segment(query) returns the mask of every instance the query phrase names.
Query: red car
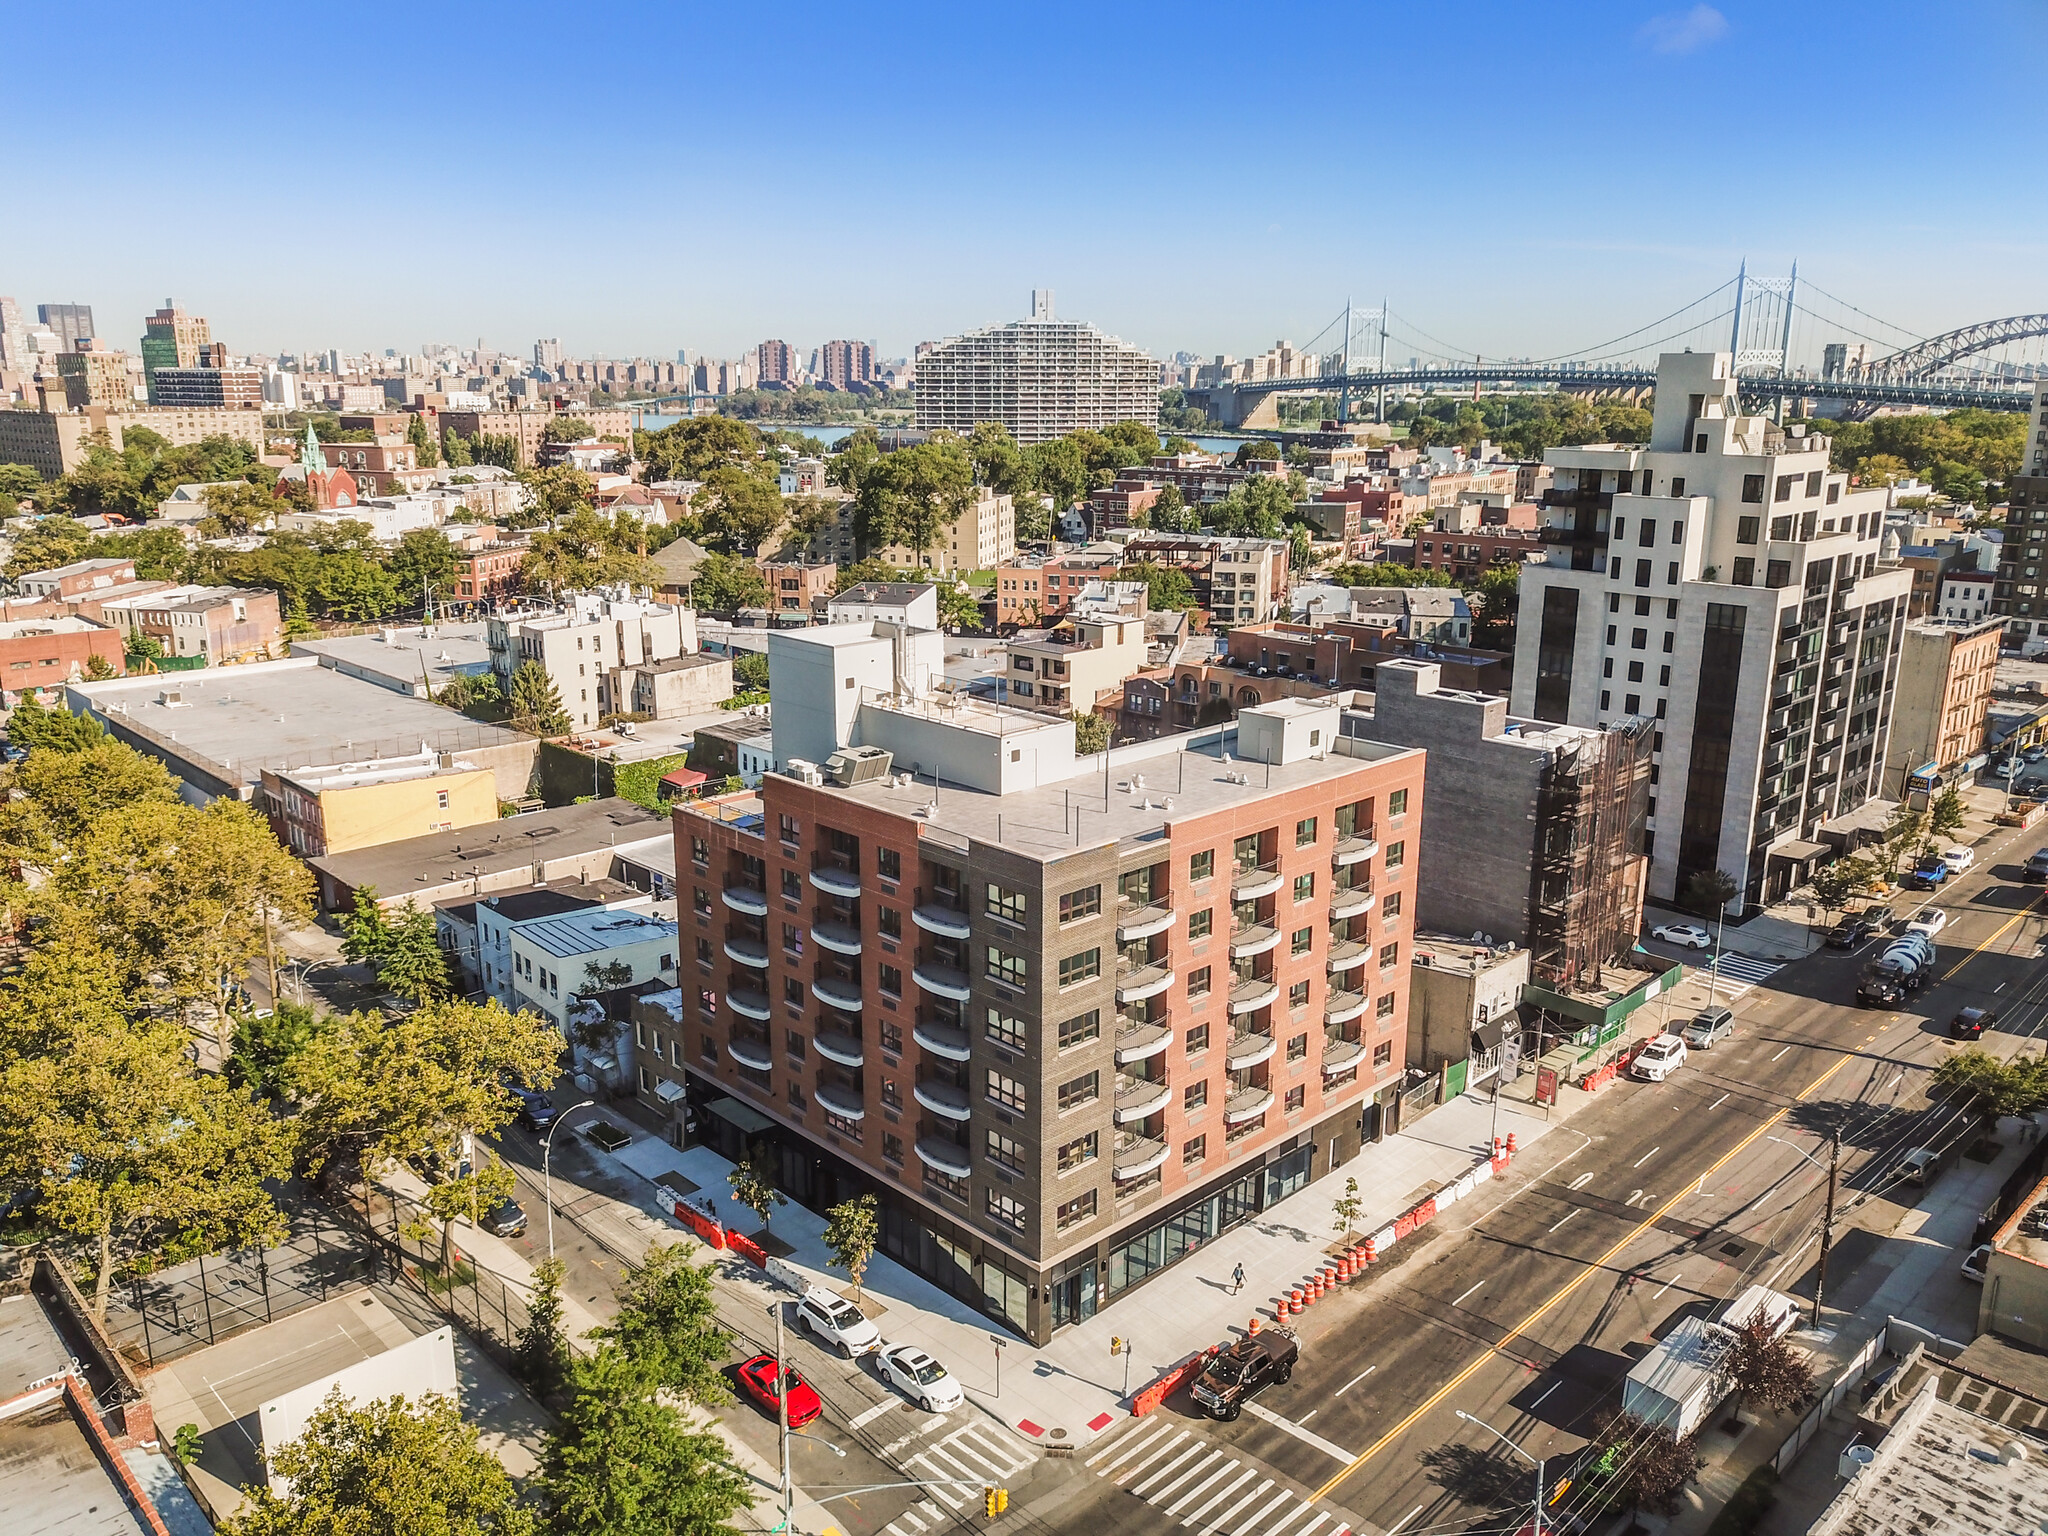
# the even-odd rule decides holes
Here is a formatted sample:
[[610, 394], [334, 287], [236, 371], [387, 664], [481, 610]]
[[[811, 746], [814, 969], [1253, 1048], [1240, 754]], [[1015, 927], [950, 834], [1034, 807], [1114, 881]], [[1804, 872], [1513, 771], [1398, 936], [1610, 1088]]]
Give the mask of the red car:
[[[739, 1366], [738, 1378], [742, 1388], [772, 1415], [779, 1411], [778, 1365], [774, 1356], [762, 1353]], [[794, 1430], [820, 1417], [822, 1404], [817, 1393], [792, 1367], [789, 1371], [788, 1424]]]

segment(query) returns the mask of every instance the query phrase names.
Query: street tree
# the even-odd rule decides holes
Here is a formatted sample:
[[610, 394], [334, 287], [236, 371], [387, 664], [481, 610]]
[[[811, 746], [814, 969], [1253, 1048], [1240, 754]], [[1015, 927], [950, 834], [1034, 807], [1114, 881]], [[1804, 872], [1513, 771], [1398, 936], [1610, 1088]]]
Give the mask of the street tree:
[[1043, 541], [1049, 537], [1051, 528], [1051, 513], [1048, 500], [1034, 490], [1016, 493], [1013, 503], [1015, 540], [1021, 546]]
[[733, 677], [736, 690], [743, 692], [764, 692], [771, 687], [771, 671], [768, 657], [762, 652], [746, 651], [735, 655], [732, 660]]
[[1722, 1370], [1738, 1395], [1730, 1417], [1738, 1421], [1743, 1406], [1750, 1401], [1773, 1413], [1803, 1400], [1812, 1390], [1813, 1374], [1801, 1353], [1762, 1316], [1755, 1316], [1734, 1330], [1734, 1336], [1722, 1358]]
[[1015, 494], [1030, 487], [1029, 467], [1024, 452], [1006, 427], [997, 422], [980, 422], [973, 427], [966, 440], [967, 450], [972, 460], [976, 481], [1000, 494]]
[[439, 1273], [444, 1277], [454, 1277], [459, 1256], [455, 1244], [455, 1223], [466, 1220], [477, 1228], [483, 1214], [514, 1195], [517, 1180], [510, 1166], [475, 1149], [467, 1135], [455, 1144], [464, 1156], [451, 1172], [429, 1185], [423, 1198], [423, 1212], [401, 1228], [405, 1236], [424, 1243], [438, 1233], [440, 1244]]
[[1333, 1216], [1334, 1228], [1339, 1235], [1347, 1234], [1355, 1227], [1363, 1212], [1364, 1204], [1356, 1178], [1347, 1178], [1344, 1194], [1333, 1203]]
[[1723, 912], [1726, 906], [1740, 891], [1739, 883], [1726, 872], [1718, 869], [1702, 869], [1694, 872], [1687, 880], [1684, 890], [1684, 900], [1688, 909], [1696, 914], [1711, 918]]
[[1649, 1424], [1632, 1414], [1610, 1410], [1597, 1421], [1594, 1440], [1604, 1450], [1595, 1475], [1605, 1475], [1608, 1501], [1636, 1513], [1646, 1508], [1667, 1515], [1676, 1511], [1679, 1493], [1706, 1464], [1698, 1451], [1696, 1434], [1674, 1438], [1663, 1424]]
[[858, 1299], [865, 1269], [872, 1257], [879, 1235], [877, 1200], [873, 1194], [865, 1194], [840, 1203], [828, 1210], [824, 1241], [834, 1263], [847, 1269]]
[[785, 505], [774, 479], [750, 468], [730, 464], [714, 470], [705, 485], [714, 500], [703, 516], [705, 533], [733, 553], [757, 553], [784, 523]]
[[513, 1366], [516, 1374], [540, 1399], [550, 1399], [566, 1385], [573, 1354], [562, 1326], [563, 1310], [561, 1288], [565, 1266], [559, 1258], [549, 1257], [535, 1265], [532, 1295], [527, 1304], [527, 1322], [519, 1331], [515, 1344]]
[[445, 950], [440, 947], [434, 911], [420, 907], [410, 896], [392, 913], [383, 915], [383, 935], [374, 962], [379, 982], [393, 993], [416, 1004], [446, 995], [453, 990], [454, 980]]
[[1901, 867], [1910, 861], [1926, 838], [1928, 819], [1926, 811], [1912, 806], [1909, 801], [1902, 800], [1895, 807], [1886, 824], [1881, 845], [1887, 881], [1896, 881]]
[[1147, 562], [1138, 562], [1125, 567], [1119, 579], [1130, 581], [1143, 581], [1148, 589], [1148, 604], [1152, 611], [1188, 611], [1196, 607], [1196, 597], [1191, 579], [1186, 572], [1176, 567]]
[[520, 470], [517, 477], [528, 493], [529, 503], [517, 520], [524, 527], [553, 526], [592, 506], [594, 487], [587, 474], [567, 463]]
[[31, 691], [24, 694], [7, 721], [7, 737], [10, 745], [36, 751], [70, 752], [82, 750], [107, 738], [104, 728], [92, 716], [74, 714], [60, 706], [54, 709], [45, 708]]
[[982, 623], [982, 605], [975, 590], [956, 583], [941, 585], [938, 595], [939, 614], [942, 627], [956, 633], [963, 629], [980, 630]]
[[2024, 1054], [2005, 1062], [1974, 1044], [1943, 1059], [1932, 1076], [1932, 1088], [1957, 1102], [1964, 1109], [1980, 1116], [1989, 1130], [2001, 1117], [2026, 1115], [2048, 1103], [2048, 1059]]
[[1858, 857], [1842, 857], [1817, 870], [1810, 881], [1816, 902], [1829, 917], [1846, 907], [1873, 878], [1875, 871], [1869, 861]]
[[618, 1308], [612, 1321], [593, 1332], [593, 1337], [615, 1345], [645, 1369], [656, 1386], [701, 1405], [714, 1405], [729, 1398], [722, 1370], [732, 1341], [718, 1324], [710, 1266], [693, 1264], [690, 1249], [683, 1244], [651, 1244], [639, 1264], [628, 1264], [613, 1294]]
[[1473, 628], [1473, 644], [1489, 649], [1513, 651], [1518, 613], [1521, 566], [1517, 564], [1492, 567], [1481, 579], [1477, 589]]
[[1199, 532], [1202, 526], [1199, 511], [1188, 506], [1179, 487], [1170, 484], [1164, 487], [1145, 516], [1146, 525], [1155, 531], [1173, 533], [1188, 533]]
[[408, 604], [417, 596], [423, 605], [423, 618], [429, 587], [445, 603], [453, 597], [457, 558], [454, 546], [442, 531], [428, 528], [407, 530], [388, 557], [388, 567], [401, 600]]
[[308, 1420], [301, 1436], [268, 1455], [266, 1470], [286, 1488], [279, 1493], [265, 1480], [245, 1487], [243, 1507], [221, 1527], [222, 1536], [508, 1536], [539, 1536], [540, 1529], [496, 1455], [482, 1445], [478, 1428], [465, 1422], [453, 1398], [430, 1394], [409, 1402], [403, 1395], [354, 1405], [336, 1387]]
[[1090, 709], [1086, 712], [1075, 712], [1072, 717], [1075, 723], [1075, 752], [1079, 755], [1090, 755], [1108, 750], [1110, 744], [1111, 728], [1109, 719]]
[[538, 660], [527, 659], [513, 672], [509, 699], [510, 719], [515, 728], [536, 736], [546, 737], [565, 735], [572, 729], [572, 722], [550, 675]]
[[710, 551], [695, 569], [690, 588], [692, 603], [700, 612], [730, 614], [743, 607], [759, 607], [767, 605], [769, 593], [761, 572], [753, 563], [718, 551]]
[[817, 538], [837, 521], [838, 503], [812, 495], [789, 498], [784, 503], [788, 515], [782, 551], [800, 553], [807, 551]]
[[327, 1019], [311, 1006], [279, 1000], [265, 1017], [237, 1017], [234, 1022], [233, 1051], [223, 1069], [231, 1082], [250, 1088], [272, 1100], [282, 1099], [287, 1091], [293, 1062], [327, 1026]]
[[572, 1366], [572, 1396], [547, 1438], [535, 1490], [549, 1536], [639, 1536], [650, 1531], [679, 1536], [736, 1536], [731, 1521], [754, 1505], [749, 1480], [733, 1463], [724, 1441], [715, 1434], [691, 1426], [659, 1393], [657, 1381], [629, 1349], [609, 1344]]
[[1928, 810], [1928, 830], [1936, 839], [1951, 839], [1961, 832], [1965, 823], [1966, 809], [1960, 787], [1951, 784], [1935, 797]]
[[1024, 449], [1032, 489], [1051, 497], [1054, 511], [1063, 511], [1089, 490], [1088, 466], [1081, 450], [1069, 437], [1031, 445]]
[[750, 1150], [727, 1177], [736, 1201], [759, 1216], [764, 1233], [769, 1229], [772, 1209], [786, 1203], [786, 1197], [775, 1187], [773, 1163], [763, 1148]]
[[416, 463], [422, 468], [435, 468], [439, 466], [440, 458], [435, 439], [427, 427], [423, 413], [413, 413], [408, 421], [407, 438], [416, 451]]

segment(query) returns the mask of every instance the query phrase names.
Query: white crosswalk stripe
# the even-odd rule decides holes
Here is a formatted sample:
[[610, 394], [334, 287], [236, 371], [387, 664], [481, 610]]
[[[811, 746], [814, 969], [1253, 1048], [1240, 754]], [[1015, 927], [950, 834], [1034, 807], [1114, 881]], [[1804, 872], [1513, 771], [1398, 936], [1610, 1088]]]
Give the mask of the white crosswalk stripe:
[[982, 1485], [1002, 1483], [1037, 1463], [1037, 1448], [1027, 1446], [1000, 1427], [972, 1421], [931, 1444], [903, 1463], [913, 1477], [928, 1480], [924, 1500], [883, 1528], [885, 1536], [916, 1536], [946, 1520], [945, 1510], [957, 1511], [980, 1501]]
[[1239, 1456], [1168, 1420], [1142, 1425], [1086, 1458], [1085, 1465], [1200, 1536], [1339, 1536], [1349, 1526], [1311, 1500], [1279, 1485], [1256, 1460]]
[[1711, 964], [1698, 968], [1709, 976], [1711, 991], [1732, 1000], [1741, 997], [1755, 985], [1767, 980], [1784, 967], [1780, 964], [1730, 952], [1724, 952], [1720, 958], [1717, 977]]

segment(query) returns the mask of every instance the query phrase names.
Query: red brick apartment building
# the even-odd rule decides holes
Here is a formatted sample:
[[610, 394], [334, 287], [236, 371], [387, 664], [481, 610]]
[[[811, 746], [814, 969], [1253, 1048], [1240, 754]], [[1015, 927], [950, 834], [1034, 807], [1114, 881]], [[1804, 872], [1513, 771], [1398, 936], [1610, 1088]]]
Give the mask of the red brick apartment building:
[[454, 596], [457, 601], [471, 602], [486, 601], [499, 595], [517, 592], [521, 587], [524, 560], [529, 551], [528, 543], [522, 540], [514, 543], [494, 544], [470, 552], [457, 554], [455, 566]]
[[[945, 707], [947, 768], [976, 759], [1019, 782], [1003, 793], [944, 783], [935, 813], [930, 771], [852, 782], [865, 771], [842, 751], [818, 774], [802, 761], [764, 778], [759, 794], [698, 802], [675, 811], [683, 986], [637, 1009], [638, 1090], [650, 1106], [688, 1106], [721, 1153], [767, 1152], [786, 1191], [815, 1210], [870, 1191], [881, 1199], [884, 1251], [1034, 1342], [1096, 1313], [1222, 1232], [1247, 1220], [1398, 1126], [1423, 790], [1423, 753], [1342, 739], [1335, 704], [1292, 700], [1246, 713], [1231, 727], [1117, 752], [1107, 771], [1067, 750], [1064, 779], [1042, 774], [1069, 725], [977, 703]], [[941, 745], [937, 710], [888, 699], [859, 708], [860, 733], [897, 741], [896, 765]], [[815, 629], [770, 636], [778, 696], [785, 686], [781, 647], [828, 633]]]

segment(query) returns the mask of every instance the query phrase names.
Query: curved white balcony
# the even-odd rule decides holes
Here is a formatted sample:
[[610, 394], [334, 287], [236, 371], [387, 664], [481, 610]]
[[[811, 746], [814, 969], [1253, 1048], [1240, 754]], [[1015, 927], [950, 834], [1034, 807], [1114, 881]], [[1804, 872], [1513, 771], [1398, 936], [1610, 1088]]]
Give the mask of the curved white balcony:
[[744, 936], [730, 936], [723, 941], [723, 948], [726, 955], [736, 962], [757, 969], [766, 969], [769, 963], [769, 956], [766, 944], [759, 940]]
[[1339, 868], [1349, 867], [1370, 859], [1380, 849], [1377, 840], [1369, 837], [1352, 836], [1340, 838], [1333, 847], [1333, 864]]
[[773, 1064], [771, 1049], [768, 1045], [747, 1038], [733, 1037], [727, 1043], [727, 1052], [737, 1064], [753, 1070], [765, 1072], [770, 1070]]
[[1126, 1133], [1118, 1136], [1113, 1156], [1113, 1176], [1119, 1180], [1136, 1179], [1157, 1169], [1168, 1159], [1170, 1148], [1167, 1142]]
[[812, 938], [823, 948], [842, 955], [857, 956], [862, 953], [862, 935], [858, 929], [850, 925], [838, 922], [821, 922], [813, 924], [809, 931]]
[[811, 994], [825, 1005], [849, 1013], [858, 1013], [863, 1005], [862, 994], [857, 984], [835, 977], [826, 976], [815, 978], [810, 985]]
[[821, 1107], [829, 1113], [844, 1119], [858, 1121], [864, 1118], [864, 1104], [858, 1095], [841, 1085], [821, 1083], [814, 1087], [811, 1095]]
[[1333, 1075], [1350, 1070], [1358, 1065], [1364, 1054], [1364, 1045], [1359, 1041], [1340, 1040], [1326, 1041], [1321, 1066], [1324, 1075]]
[[921, 1137], [914, 1142], [914, 1149], [920, 1161], [939, 1172], [953, 1178], [968, 1178], [972, 1172], [972, 1157], [966, 1150], [940, 1137]]
[[1363, 966], [1372, 955], [1370, 946], [1354, 941], [1343, 941], [1333, 945], [1328, 957], [1328, 969], [1334, 973], [1342, 973]]
[[728, 991], [725, 995], [726, 1002], [733, 1012], [758, 1021], [768, 1021], [771, 1017], [771, 1004], [766, 992], [752, 989]]
[[1325, 1019], [1327, 1024], [1336, 1025], [1345, 1023], [1362, 1015], [1370, 1005], [1370, 998], [1364, 992], [1332, 991], [1326, 999]]
[[965, 973], [956, 969], [934, 963], [919, 962], [913, 966], [913, 977], [919, 986], [932, 994], [957, 1001], [967, 1001], [971, 996], [971, 981]]
[[1234, 1092], [1226, 1098], [1223, 1110], [1223, 1120], [1226, 1125], [1239, 1123], [1262, 1115], [1270, 1106], [1274, 1097], [1270, 1089], [1259, 1087], [1247, 1087]]
[[859, 898], [861, 891], [861, 883], [857, 874], [834, 864], [823, 864], [814, 867], [809, 874], [810, 883], [817, 889], [827, 894], [847, 899]]
[[971, 927], [967, 914], [950, 908], [934, 905], [914, 906], [911, 914], [914, 924], [923, 930], [945, 938], [963, 940], [971, 937]]
[[965, 1121], [971, 1117], [971, 1107], [966, 1091], [941, 1081], [919, 1081], [913, 1085], [913, 1095], [922, 1106], [943, 1117], [958, 1121]]
[[1252, 1031], [1233, 1036], [1226, 1048], [1226, 1069], [1232, 1071], [1244, 1070], [1260, 1064], [1272, 1058], [1277, 1052], [1279, 1041], [1273, 1036]]
[[913, 1028], [913, 1039], [925, 1050], [943, 1058], [956, 1061], [967, 1061], [971, 1055], [970, 1043], [965, 1030], [931, 1021], [920, 1021]]
[[1234, 1016], [1253, 1012], [1272, 1003], [1279, 995], [1279, 988], [1275, 982], [1262, 978], [1253, 978], [1236, 983], [1231, 990], [1228, 1007], [1229, 1013]]
[[1257, 899], [1277, 891], [1283, 883], [1283, 877], [1277, 868], [1258, 867], [1247, 870], [1241, 869], [1233, 873], [1231, 893], [1233, 903]]
[[1120, 1004], [1141, 1001], [1166, 991], [1174, 982], [1174, 974], [1169, 965], [1155, 963], [1136, 967], [1120, 968], [1116, 982], [1115, 997]]
[[768, 899], [764, 892], [749, 886], [727, 886], [721, 892], [721, 900], [730, 910], [752, 916], [765, 916], [768, 910]]
[[1281, 940], [1281, 934], [1277, 927], [1263, 924], [1251, 924], [1234, 928], [1231, 934], [1229, 953], [1233, 960], [1264, 953], [1277, 947]]
[[1163, 1108], [1172, 1097], [1169, 1084], [1120, 1075], [1116, 1084], [1114, 1116], [1117, 1123], [1124, 1124], [1143, 1119]]
[[1115, 1063], [1120, 1066], [1151, 1058], [1164, 1052], [1171, 1043], [1173, 1031], [1163, 1023], [1141, 1023], [1119, 1029], [1115, 1039], [1114, 1052]]
[[1346, 921], [1369, 912], [1375, 904], [1375, 895], [1369, 888], [1340, 889], [1332, 894], [1330, 916], [1332, 922]]
[[1117, 942], [1121, 944], [1158, 934], [1172, 927], [1176, 919], [1176, 913], [1170, 905], [1130, 906], [1119, 912], [1116, 933]]
[[842, 1066], [857, 1068], [864, 1065], [864, 1044], [859, 1038], [834, 1030], [820, 1029], [813, 1034], [813, 1046], [821, 1056]]

